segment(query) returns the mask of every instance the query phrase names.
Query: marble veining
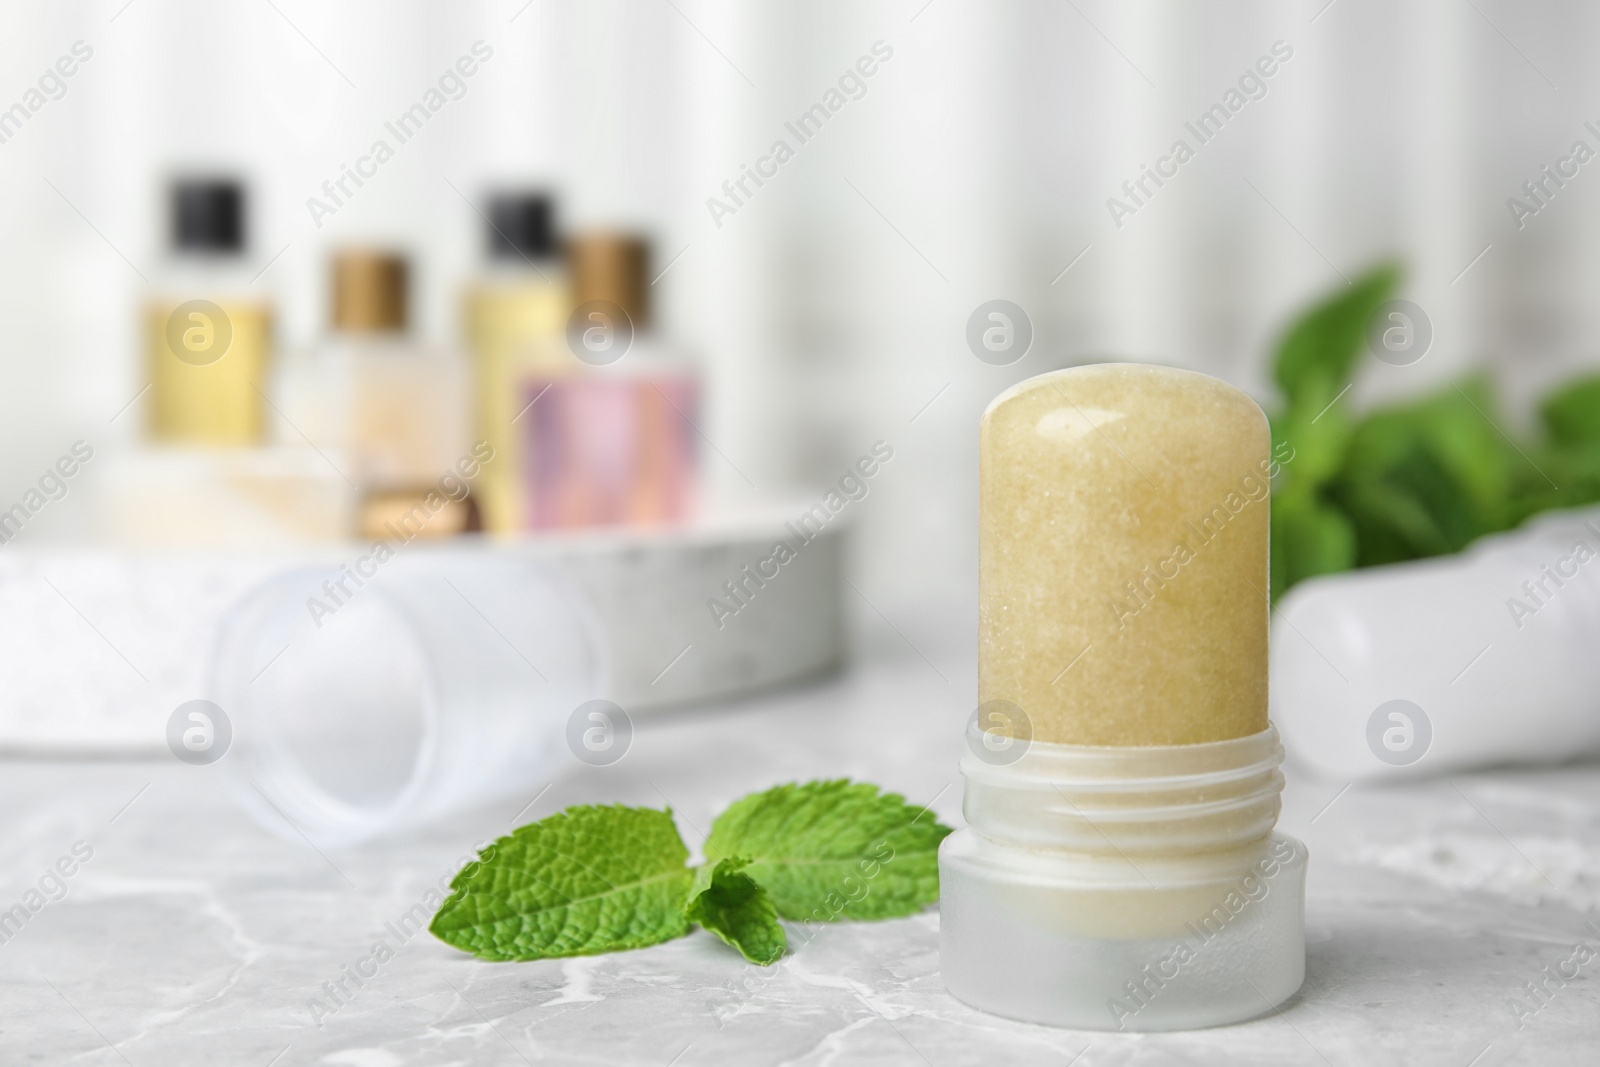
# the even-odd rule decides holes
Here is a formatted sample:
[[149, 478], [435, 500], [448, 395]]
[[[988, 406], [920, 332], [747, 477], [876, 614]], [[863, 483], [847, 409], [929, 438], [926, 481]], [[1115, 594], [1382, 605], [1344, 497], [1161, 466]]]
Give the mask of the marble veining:
[[[773, 969], [753, 968], [705, 933], [634, 953], [524, 964], [482, 964], [421, 933], [400, 942], [388, 929], [452, 869], [471, 841], [505, 832], [528, 796], [394, 840], [322, 854], [253, 824], [233, 805], [217, 767], [149, 762], [8, 762], [0, 777], [0, 909], [19, 901], [77, 840], [94, 855], [0, 950], [0, 1063], [385, 1067], [524, 1064], [701, 1065], [1001, 1064], [1156, 1065], [1196, 1064], [1471, 1065], [1593, 1063], [1600, 1038], [1600, 958], [1535, 1003], [1526, 988], [1583, 942], [1600, 949], [1600, 844], [1600, 765], [1504, 771], [1381, 789], [1315, 780], [1290, 764], [1282, 827], [1310, 846], [1308, 981], [1282, 1010], [1237, 1026], [1175, 1034], [1089, 1033], [1022, 1025], [975, 1012], [946, 995], [939, 977], [936, 912], [898, 921], [790, 929], [793, 952]], [[974, 673], [955, 656], [938, 657], [939, 672], [908, 651], [904, 659], [869, 664], [838, 680], [733, 706], [640, 716], [633, 749], [612, 767], [571, 766], [523, 818], [586, 801], [671, 805], [692, 848], [728, 801], [780, 781], [848, 774], [927, 800], [946, 823], [960, 824], [960, 783], [955, 768]], [[307, 1003], [386, 935], [394, 954], [338, 1008], [317, 1019]], [[936, 645], [913, 631], [912, 638], [937, 657]]]

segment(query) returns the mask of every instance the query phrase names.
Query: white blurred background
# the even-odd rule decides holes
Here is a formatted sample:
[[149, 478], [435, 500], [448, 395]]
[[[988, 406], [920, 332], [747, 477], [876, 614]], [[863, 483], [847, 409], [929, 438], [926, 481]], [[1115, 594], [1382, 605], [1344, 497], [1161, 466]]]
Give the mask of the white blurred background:
[[[1600, 29], [1600, 9], [1575, 2], [1321, 0], [1230, 4], [904, 0], [895, 3], [515, 0], [453, 3], [149, 0], [38, 4], [8, 1], [0, 12], [0, 107], [10, 107], [78, 40], [94, 54], [0, 149], [0, 498], [13, 499], [76, 437], [113, 448], [138, 436], [138, 419], [118, 414], [141, 387], [136, 316], [164, 252], [160, 193], [173, 170], [223, 170], [249, 179], [252, 257], [278, 301], [283, 346], [308, 346], [322, 330], [327, 250], [359, 238], [401, 243], [419, 255], [418, 321], [435, 341], [456, 339], [459, 289], [481, 258], [483, 226], [472, 205], [491, 184], [547, 184], [559, 193], [562, 226], [627, 223], [656, 235], [664, 329], [700, 357], [707, 373], [706, 476], [725, 490], [823, 485], [880, 438], [897, 454], [858, 513], [857, 582], [869, 597], [923, 610], [898, 615], [919, 641], [948, 641], [930, 619], [969, 620], [976, 587], [976, 425], [984, 405], [1013, 380], [1106, 355], [1171, 363], [1214, 373], [1274, 403], [1266, 359], [1281, 326], [1302, 304], [1388, 256], [1407, 264], [1406, 292], [1434, 321], [1434, 349], [1416, 367], [1366, 367], [1357, 399], [1418, 392], [1477, 364], [1490, 365], [1518, 404], [1592, 357], [1600, 304], [1600, 164], [1586, 166], [1519, 230], [1506, 200], [1563, 156], [1600, 114], [1599, 76], [1586, 51]], [[479, 39], [494, 52], [455, 100], [320, 229], [305, 205]], [[1120, 228], [1106, 203], [1159, 156], [1279, 40], [1293, 51], [1255, 99]], [[879, 40], [893, 52], [854, 99], [720, 227], [706, 203], [761, 154]], [[963, 340], [968, 314], [996, 296], [1020, 303], [1035, 325], [1033, 350], [1010, 368], [979, 363]], [[20, 542], [85, 535], [82, 493], [26, 529]]]

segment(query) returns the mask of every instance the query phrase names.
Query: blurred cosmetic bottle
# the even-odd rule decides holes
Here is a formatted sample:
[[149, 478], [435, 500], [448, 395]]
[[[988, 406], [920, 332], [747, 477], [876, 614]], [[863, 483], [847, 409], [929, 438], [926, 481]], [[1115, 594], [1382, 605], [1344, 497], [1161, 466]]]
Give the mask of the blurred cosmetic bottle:
[[147, 394], [145, 401], [147, 445], [107, 456], [100, 503], [106, 532], [115, 543], [151, 547], [234, 547], [327, 541], [349, 535], [355, 503], [348, 485], [322, 458], [296, 438], [291, 446], [266, 448], [272, 317], [270, 303], [251, 288], [245, 195], [241, 184], [234, 180], [184, 178], [170, 190], [171, 253], [145, 315]]
[[476, 505], [466, 490], [447, 492], [441, 485], [463, 486], [454, 476], [460, 462], [471, 457], [467, 428], [468, 388], [464, 367], [453, 353], [416, 344], [408, 329], [409, 266], [405, 257], [394, 252], [361, 249], [341, 251], [333, 259], [331, 332], [316, 351], [287, 362], [280, 387], [288, 435], [302, 434], [340, 466], [361, 492], [359, 531], [363, 537], [387, 537], [402, 529], [402, 538], [447, 536], [479, 528]]
[[149, 439], [164, 444], [231, 446], [259, 444], [265, 437], [264, 394], [268, 381], [272, 317], [269, 303], [251, 290], [246, 258], [245, 195], [239, 182], [223, 179], [179, 179], [170, 190], [171, 252], [146, 313], [147, 371], [151, 383], [147, 426]]
[[535, 193], [503, 193], [490, 197], [487, 216], [487, 262], [481, 275], [466, 291], [463, 303], [463, 329], [473, 356], [476, 379], [476, 435], [494, 449], [495, 460], [484, 468], [477, 488], [487, 530], [504, 534], [523, 528], [522, 473], [526, 462], [519, 427], [525, 417], [521, 383], [531, 376], [549, 378], [575, 363], [564, 348], [563, 329], [571, 305], [566, 271], [560, 259], [551, 197]]
[[524, 456], [525, 523], [543, 529], [625, 524], [649, 525], [679, 521], [689, 516], [695, 489], [695, 429], [700, 390], [695, 368], [657, 338], [651, 327], [649, 242], [629, 234], [597, 232], [576, 236], [566, 246], [574, 306], [567, 322], [565, 344], [570, 370], [567, 374], [531, 375], [521, 383], [523, 414], [519, 426]]

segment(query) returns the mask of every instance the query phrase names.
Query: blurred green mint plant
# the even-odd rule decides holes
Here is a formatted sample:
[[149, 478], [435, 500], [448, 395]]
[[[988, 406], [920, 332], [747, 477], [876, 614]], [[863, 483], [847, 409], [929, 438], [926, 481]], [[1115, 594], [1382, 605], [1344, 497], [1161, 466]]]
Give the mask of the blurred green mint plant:
[[1271, 418], [1274, 445], [1289, 442], [1296, 461], [1285, 465], [1274, 488], [1271, 521], [1271, 579], [1273, 600], [1299, 581], [1317, 575], [1456, 552], [1482, 535], [1509, 529], [1543, 510], [1600, 502], [1600, 374], [1581, 377], [1555, 390], [1541, 403], [1539, 433], [1521, 442], [1507, 435], [1490, 380], [1476, 375], [1416, 400], [1382, 407], [1357, 417], [1345, 395], [1366, 346], [1369, 321], [1396, 294], [1402, 274], [1395, 264], [1383, 264], [1305, 312], [1289, 327], [1275, 354], [1273, 371], [1285, 403]]

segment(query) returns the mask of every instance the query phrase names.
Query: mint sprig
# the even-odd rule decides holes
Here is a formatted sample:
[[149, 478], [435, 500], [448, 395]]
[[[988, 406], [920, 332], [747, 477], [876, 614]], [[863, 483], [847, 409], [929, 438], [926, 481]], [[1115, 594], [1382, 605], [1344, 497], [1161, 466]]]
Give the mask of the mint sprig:
[[694, 876], [687, 864], [688, 854], [669, 812], [618, 806], [579, 806], [520, 828], [496, 841], [480, 862], [469, 865], [451, 881], [452, 892], [436, 913], [429, 929], [441, 939], [486, 960], [522, 960], [595, 954], [650, 945], [686, 934], [690, 925], [683, 911]]
[[776, 962], [783, 954], [787, 946], [786, 933], [777, 918], [777, 910], [764, 889], [743, 869], [748, 862], [742, 858], [721, 859], [698, 869], [694, 893], [685, 912], [686, 916], [735, 948], [750, 962], [766, 965]]
[[938, 899], [937, 849], [950, 831], [925, 809], [910, 805], [900, 795], [881, 793], [877, 786], [840, 779], [779, 786], [737, 801], [715, 821], [706, 844], [707, 857], [748, 856], [748, 874], [769, 891], [781, 916], [790, 920], [881, 919], [913, 914]]
[[429, 929], [442, 940], [486, 960], [528, 960], [583, 955], [643, 947], [679, 937], [697, 923], [757, 964], [774, 964], [786, 951], [787, 937], [778, 917], [816, 921], [886, 918], [911, 914], [938, 899], [937, 847], [950, 830], [928, 813], [870, 785], [841, 780], [781, 786], [740, 799], [716, 820], [706, 846], [707, 863], [693, 869], [670, 812], [616, 805], [574, 807], [503, 836], [456, 876]]

